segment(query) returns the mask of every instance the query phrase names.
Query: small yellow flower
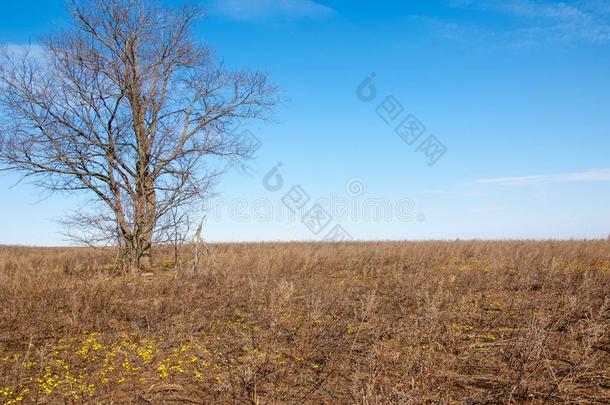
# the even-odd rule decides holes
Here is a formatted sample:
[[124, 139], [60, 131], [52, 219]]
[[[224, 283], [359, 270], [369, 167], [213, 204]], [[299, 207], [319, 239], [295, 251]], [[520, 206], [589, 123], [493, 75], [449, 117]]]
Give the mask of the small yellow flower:
[[34, 361], [28, 361], [24, 363], [23, 366], [26, 369], [30, 369], [36, 366], [37, 363]]
[[157, 369], [158, 373], [160, 378], [165, 379], [169, 377], [168, 368], [167, 366], [162, 364]]

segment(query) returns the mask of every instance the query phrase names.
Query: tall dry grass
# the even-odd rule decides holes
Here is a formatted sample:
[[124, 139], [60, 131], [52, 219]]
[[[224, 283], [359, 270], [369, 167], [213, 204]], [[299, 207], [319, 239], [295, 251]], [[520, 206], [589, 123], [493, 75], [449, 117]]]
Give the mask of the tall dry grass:
[[159, 270], [151, 277], [115, 274], [112, 251], [0, 247], [0, 403], [126, 403], [190, 402], [195, 403], [393, 403], [452, 402], [483, 403], [561, 402], [610, 403], [610, 293], [609, 248], [605, 241], [525, 242], [448, 242], [320, 244], [251, 244], [214, 246], [217, 258], [203, 263], [200, 274], [163, 270], [175, 266], [158, 253]]

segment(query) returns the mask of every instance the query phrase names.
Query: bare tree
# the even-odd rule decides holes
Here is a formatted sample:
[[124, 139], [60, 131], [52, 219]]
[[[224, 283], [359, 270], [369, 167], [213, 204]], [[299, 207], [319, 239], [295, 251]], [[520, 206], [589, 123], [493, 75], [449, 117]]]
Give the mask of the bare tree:
[[162, 234], [164, 237], [166, 242], [172, 246], [173, 250], [173, 257], [174, 269], [177, 271], [181, 264], [181, 249], [187, 241], [190, 230], [190, 222], [188, 214], [178, 209], [172, 209], [167, 217], [166, 223], [162, 226], [164, 230]]
[[250, 119], [264, 119], [268, 110], [276, 103], [275, 90], [264, 74], [245, 71], [232, 72], [215, 63], [210, 50], [193, 41], [192, 26], [201, 13], [193, 5], [171, 10], [151, 0], [72, 0], [73, 26], [45, 41], [42, 51], [13, 52], [6, 45], [0, 52], [0, 169], [14, 171], [51, 192], [86, 192], [93, 204], [65, 220], [69, 236], [90, 244], [117, 244], [123, 248], [130, 268], [138, 271], [149, 267], [152, 244], [164, 234], [163, 224], [172, 223], [166, 216], [191, 209], [204, 198], [229, 162], [239, 162], [252, 157], [252, 142], [228, 131], [238, 123]]

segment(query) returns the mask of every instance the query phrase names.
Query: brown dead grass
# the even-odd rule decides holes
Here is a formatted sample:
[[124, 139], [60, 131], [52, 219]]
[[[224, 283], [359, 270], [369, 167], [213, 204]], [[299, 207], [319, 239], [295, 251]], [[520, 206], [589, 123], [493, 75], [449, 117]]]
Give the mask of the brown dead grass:
[[492, 403], [551, 402], [610, 403], [610, 280], [608, 243], [602, 241], [574, 242], [455, 242], [327, 244], [251, 244], [214, 246], [218, 260], [205, 262], [201, 274], [164, 270], [173, 266], [159, 254], [159, 270], [151, 277], [113, 274], [113, 253], [80, 249], [0, 248], [0, 403], [179, 403], [407, 403], [440, 402]]

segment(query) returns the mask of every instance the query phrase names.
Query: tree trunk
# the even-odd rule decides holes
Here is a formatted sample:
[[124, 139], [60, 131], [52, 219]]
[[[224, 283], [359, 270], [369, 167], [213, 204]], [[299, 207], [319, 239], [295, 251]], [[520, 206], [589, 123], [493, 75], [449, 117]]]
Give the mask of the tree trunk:
[[150, 246], [142, 250], [139, 260], [139, 267], [138, 265], [139, 270], [145, 272], [151, 269], [152, 264], [151, 261], [151, 250]]
[[122, 250], [124, 271], [135, 273], [149, 271], [152, 266], [151, 258], [152, 254], [152, 233], [148, 232], [138, 231], [137, 229], [143, 229], [143, 227], [136, 226], [136, 230], [132, 236], [127, 237], [123, 237], [123, 246]]

